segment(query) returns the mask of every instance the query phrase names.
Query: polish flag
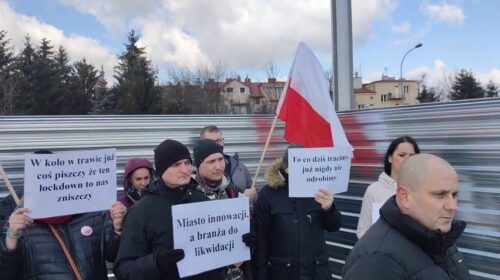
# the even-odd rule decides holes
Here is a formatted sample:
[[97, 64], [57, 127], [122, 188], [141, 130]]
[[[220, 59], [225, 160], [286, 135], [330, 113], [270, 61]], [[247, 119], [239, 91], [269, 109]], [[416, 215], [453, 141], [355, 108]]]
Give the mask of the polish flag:
[[329, 94], [329, 85], [326, 74], [317, 58], [305, 43], [301, 42], [298, 47], [285, 87], [278, 103], [276, 113], [278, 118], [286, 122], [284, 138], [290, 143], [294, 142], [302, 144], [307, 148], [330, 147], [351, 147], [335, 111], [332, 101]]

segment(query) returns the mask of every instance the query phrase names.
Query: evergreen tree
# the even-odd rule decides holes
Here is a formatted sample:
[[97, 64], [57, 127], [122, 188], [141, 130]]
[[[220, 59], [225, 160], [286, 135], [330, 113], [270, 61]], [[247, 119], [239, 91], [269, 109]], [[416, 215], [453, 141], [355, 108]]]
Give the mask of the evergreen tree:
[[51, 107], [52, 114], [79, 114], [76, 112], [74, 112], [74, 104], [78, 104], [73, 91], [72, 86], [72, 75], [73, 69], [69, 63], [70, 59], [64, 47], [60, 46], [53, 59], [55, 76], [53, 87], [51, 91], [51, 95], [47, 97], [52, 99]]
[[96, 94], [96, 90], [97, 86], [99, 80], [98, 71], [93, 65], [87, 63], [85, 58], [74, 64], [74, 70], [71, 77], [72, 84], [71, 89], [71, 101], [70, 106], [72, 109], [72, 114], [89, 114], [92, 110], [93, 103], [92, 101]]
[[33, 114], [35, 107], [35, 95], [34, 91], [35, 75], [34, 71], [35, 65], [35, 51], [32, 45], [30, 36], [25, 36], [24, 48], [20, 54], [15, 58], [15, 79], [18, 85], [18, 91], [17, 98], [14, 99], [14, 110], [16, 114]]
[[476, 98], [481, 98], [485, 96], [484, 91], [474, 76], [473, 72], [462, 69], [455, 77], [451, 89], [449, 98], [453, 100], [471, 99]]
[[58, 70], [55, 62], [53, 48], [54, 48], [46, 38], [42, 38], [40, 45], [36, 50], [34, 64], [34, 96], [36, 105], [33, 110], [33, 114], [44, 115], [51, 115], [59, 113], [63, 102], [64, 96], [60, 96], [57, 86], [58, 80]]
[[7, 38], [7, 32], [4, 30], [0, 30], [0, 74], [7, 76], [9, 75], [6, 72], [13, 60], [13, 53], [12, 48], [10, 45], [10, 39]]
[[495, 83], [494, 84], [492, 80], [490, 80], [487, 85], [486, 88], [485, 93], [486, 97], [498, 97], [498, 94], [499, 90]]
[[7, 32], [4, 30], [0, 30], [0, 114], [14, 114], [14, 102], [16, 91], [16, 86], [15, 81], [13, 75], [13, 67], [14, 55], [12, 49], [10, 45], [10, 39], [7, 39]]
[[99, 73], [98, 80], [96, 86], [95, 94], [92, 100], [92, 114], [98, 114], [96, 115], [105, 114], [109, 114], [114, 113], [114, 110], [116, 103], [114, 92], [107, 90], [107, 82], [104, 76], [104, 71], [101, 67], [101, 71]]
[[439, 101], [439, 97], [437, 97], [436, 93], [434, 88], [427, 89], [426, 85], [422, 85], [421, 89], [418, 95], [417, 100], [421, 103], [437, 102]]
[[114, 89], [117, 95], [117, 112], [124, 114], [136, 114], [159, 113], [160, 96], [158, 91], [155, 87], [155, 83], [157, 79], [157, 72], [152, 63], [146, 56], [145, 48], [138, 47], [137, 44], [139, 37], [132, 29], [127, 36], [128, 42], [125, 46], [126, 50], [123, 54], [119, 56], [119, 65], [115, 67], [115, 78], [117, 82]]

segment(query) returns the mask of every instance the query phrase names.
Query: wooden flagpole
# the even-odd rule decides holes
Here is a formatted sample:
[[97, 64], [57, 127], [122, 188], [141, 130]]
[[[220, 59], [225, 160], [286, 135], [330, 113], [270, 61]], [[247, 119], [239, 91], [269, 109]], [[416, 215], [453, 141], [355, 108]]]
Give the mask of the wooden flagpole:
[[8, 189], [16, 203], [17, 206], [18, 204], [19, 206], [20, 200], [10, 182], [1, 164], [0, 165], [0, 174], [2, 177]]
[[264, 148], [261, 155], [260, 160], [258, 164], [256, 172], [253, 180], [251, 188], [255, 188], [256, 181], [260, 172], [260, 171], [265, 155], [271, 139], [272, 134], [274, 130], [278, 117], [278, 115], [275, 115], [274, 119], [267, 138]]

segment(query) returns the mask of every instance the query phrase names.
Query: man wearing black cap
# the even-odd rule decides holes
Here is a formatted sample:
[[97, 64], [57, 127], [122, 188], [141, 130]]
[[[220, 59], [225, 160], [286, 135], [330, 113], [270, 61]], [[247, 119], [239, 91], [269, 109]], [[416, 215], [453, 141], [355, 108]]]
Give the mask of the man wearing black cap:
[[[154, 151], [155, 168], [159, 179], [152, 184], [141, 200], [129, 209], [124, 223], [120, 246], [114, 269], [117, 279], [180, 279], [176, 263], [184, 257], [184, 250], [173, 248], [172, 205], [204, 201], [208, 200], [205, 195], [196, 190], [197, 183], [191, 179], [192, 166], [190, 154], [186, 146], [177, 141], [168, 139], [161, 143]], [[223, 279], [223, 272], [220, 268], [184, 279]]]
[[[196, 179], [198, 183], [198, 190], [202, 192], [211, 200], [234, 198], [238, 197], [238, 190], [231, 181], [225, 172], [225, 160], [222, 147], [214, 141], [209, 139], [204, 139], [198, 141], [193, 148], [193, 155], [195, 164], [197, 168]], [[235, 280], [248, 279], [252, 279], [251, 272], [250, 262], [236, 264], [228, 267], [226, 273], [225, 279]], [[248, 233], [242, 236], [245, 243], [250, 247], [252, 234]]]
[[209, 199], [218, 199], [233, 198], [238, 196], [238, 191], [224, 172], [225, 168], [225, 161], [222, 147], [212, 140], [205, 139], [197, 142], [193, 149], [193, 153], [195, 164], [197, 168], [196, 179], [199, 185], [197, 189], [206, 194]]
[[[223, 153], [225, 161], [225, 170], [226, 174], [231, 181], [240, 192], [244, 192], [251, 200], [255, 200], [257, 195], [257, 191], [255, 187], [252, 188], [252, 179], [250, 175], [249, 171], [245, 164], [240, 161], [237, 152], [233, 157]], [[214, 125], [208, 125], [203, 128], [200, 133], [200, 139], [207, 139], [215, 141], [219, 145], [224, 149], [224, 139], [222, 134], [222, 130], [218, 127]]]

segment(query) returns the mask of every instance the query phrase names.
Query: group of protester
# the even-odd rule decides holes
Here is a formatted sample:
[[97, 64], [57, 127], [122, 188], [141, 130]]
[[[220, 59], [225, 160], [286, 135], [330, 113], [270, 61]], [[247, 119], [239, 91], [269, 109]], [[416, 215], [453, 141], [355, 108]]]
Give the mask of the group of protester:
[[[180, 279], [177, 263], [184, 258], [184, 251], [174, 247], [172, 220], [172, 205], [249, 196], [251, 204], [250, 232], [240, 236], [251, 252], [251, 260], [204, 272], [184, 279], [332, 279], [325, 240], [325, 230], [331, 232], [338, 231], [341, 226], [341, 214], [335, 205], [333, 193], [320, 187], [313, 198], [291, 198], [288, 194], [288, 153], [290, 149], [301, 148], [300, 144], [290, 144], [282, 155], [271, 164], [265, 176], [267, 184], [257, 192], [247, 167], [236, 157], [224, 154], [224, 139], [219, 128], [212, 125], [202, 129], [199, 140], [193, 146], [193, 159], [186, 145], [168, 138], [154, 149], [154, 165], [145, 158], [134, 158], [128, 161], [124, 171], [124, 193], [105, 211], [35, 220], [30, 218], [29, 211], [20, 204], [7, 206], [8, 219], [3, 228], [0, 245], [0, 279], [108, 279], [106, 261], [114, 264], [113, 271], [117, 279]], [[368, 187], [363, 200], [357, 234], [360, 239], [347, 259], [343, 272], [343, 279], [469, 279], [468, 270], [454, 242], [466, 228], [464, 223], [453, 218], [457, 207], [458, 177], [452, 166], [440, 157], [421, 153], [417, 144], [411, 137], [406, 136], [394, 140], [390, 145], [384, 158], [384, 169], [377, 182]], [[381, 205], [380, 217], [376, 222], [371, 219], [374, 205]], [[194, 176], [192, 164], [197, 168]]]

